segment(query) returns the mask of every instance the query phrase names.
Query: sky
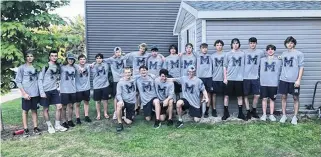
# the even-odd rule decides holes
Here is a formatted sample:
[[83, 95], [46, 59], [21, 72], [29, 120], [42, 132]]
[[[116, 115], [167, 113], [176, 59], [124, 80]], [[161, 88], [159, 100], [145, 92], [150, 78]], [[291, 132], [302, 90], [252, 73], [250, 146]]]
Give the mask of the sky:
[[59, 8], [54, 11], [56, 13], [62, 17], [66, 17], [71, 18], [77, 16], [79, 14], [83, 16], [85, 15], [84, 0], [71, 0], [69, 6], [66, 6]]

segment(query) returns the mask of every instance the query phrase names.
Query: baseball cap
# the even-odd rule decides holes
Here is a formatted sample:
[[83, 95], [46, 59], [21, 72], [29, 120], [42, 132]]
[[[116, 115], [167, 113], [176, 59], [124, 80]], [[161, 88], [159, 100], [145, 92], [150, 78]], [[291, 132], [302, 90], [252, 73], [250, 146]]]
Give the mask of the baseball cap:
[[151, 45], [151, 51], [158, 51], [158, 49], [157, 45], [153, 45], [152, 47]]

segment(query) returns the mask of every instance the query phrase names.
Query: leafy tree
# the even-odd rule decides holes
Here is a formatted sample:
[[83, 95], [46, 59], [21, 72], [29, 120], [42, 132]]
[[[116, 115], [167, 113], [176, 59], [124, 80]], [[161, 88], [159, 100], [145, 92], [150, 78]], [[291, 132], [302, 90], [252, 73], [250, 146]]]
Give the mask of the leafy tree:
[[68, 37], [61, 34], [57, 34], [50, 32], [50, 26], [55, 25], [65, 25], [66, 23], [63, 19], [56, 14], [48, 13], [51, 11], [62, 6], [68, 5], [69, 1], [62, 0], [58, 1], [50, 0], [52, 1], [1, 1], [1, 72], [1, 95], [9, 91], [9, 83], [15, 73], [10, 69], [16, 67], [24, 62], [24, 52], [30, 49], [34, 49], [36, 59], [35, 66], [40, 69], [48, 60], [48, 51], [51, 49], [61, 50], [59, 48], [65, 46], [67, 42], [72, 42]]

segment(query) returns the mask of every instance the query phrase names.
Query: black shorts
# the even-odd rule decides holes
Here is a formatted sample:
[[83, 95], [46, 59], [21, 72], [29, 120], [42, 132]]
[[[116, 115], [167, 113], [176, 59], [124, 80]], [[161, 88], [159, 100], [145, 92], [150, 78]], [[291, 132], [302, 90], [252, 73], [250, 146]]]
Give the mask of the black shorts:
[[227, 89], [226, 94], [229, 96], [235, 96], [240, 97], [238, 96], [243, 96], [243, 81], [228, 81], [227, 85], [226, 86], [226, 91]]
[[78, 103], [82, 101], [90, 101], [90, 90], [88, 90], [84, 91], [76, 92], [76, 102], [78, 102]]
[[265, 86], [261, 86], [260, 89], [260, 96], [262, 99], [265, 98], [269, 98], [274, 101], [276, 99], [277, 93], [277, 87], [271, 87]]
[[62, 105], [73, 104], [76, 102], [76, 93], [62, 93], [60, 94], [61, 98], [61, 103]]
[[60, 93], [59, 94], [58, 90], [51, 90], [53, 91], [49, 91], [45, 92], [46, 96], [46, 98], [41, 98], [40, 100], [40, 104], [45, 107], [49, 107], [49, 105], [54, 104], [54, 105], [59, 104], [61, 104], [61, 100]]
[[116, 97], [117, 89], [117, 83], [119, 82], [113, 82], [112, 87], [112, 97], [116, 98], [114, 97]]
[[260, 81], [257, 79], [252, 80], [248, 80], [244, 79], [243, 82], [243, 88], [244, 96], [253, 95], [259, 95], [260, 93]]
[[147, 117], [153, 116], [152, 115], [152, 114], [154, 107], [153, 102], [156, 98], [157, 99], [159, 98], [155, 97], [153, 98], [144, 106], [143, 107], [144, 116]]
[[36, 97], [31, 97], [31, 99], [29, 100], [24, 100], [26, 99], [22, 98], [22, 110], [26, 111], [33, 110], [37, 110], [37, 105], [40, 101], [40, 97], [38, 96]]
[[185, 98], [181, 98], [183, 99], [179, 99], [181, 100], [185, 103], [184, 104], [182, 108], [184, 110], [188, 109], [189, 111], [189, 115], [192, 117], [196, 117], [201, 118], [201, 110], [200, 108], [196, 108], [190, 105], [190, 104]]
[[130, 120], [133, 120], [133, 118], [135, 114], [135, 104], [124, 102], [123, 113], [126, 108], [126, 118]]
[[286, 82], [281, 80], [280, 79], [279, 84], [278, 90], [279, 94], [283, 94], [284, 95], [289, 94], [297, 96], [299, 96], [300, 92], [300, 87], [297, 88], [298, 92], [297, 93], [299, 94], [295, 94], [294, 89], [295, 91], [294, 83], [288, 82]]
[[163, 103], [160, 103], [161, 110], [160, 115], [166, 115], [166, 112], [168, 108], [168, 106], [165, 106], [164, 108]]
[[212, 78], [200, 78], [202, 81], [204, 85], [207, 92], [212, 92]]
[[228, 94], [226, 92], [226, 86], [223, 81], [212, 81], [212, 93], [219, 95], [224, 95]]
[[94, 89], [94, 93], [93, 97], [94, 101], [108, 100], [109, 99], [110, 91], [108, 87], [104, 87], [106, 88]]

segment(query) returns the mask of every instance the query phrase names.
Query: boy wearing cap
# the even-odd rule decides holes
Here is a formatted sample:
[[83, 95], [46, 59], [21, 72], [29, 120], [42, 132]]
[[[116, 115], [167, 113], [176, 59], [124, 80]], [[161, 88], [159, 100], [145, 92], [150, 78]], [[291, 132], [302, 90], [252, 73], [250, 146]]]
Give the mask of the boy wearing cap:
[[163, 64], [163, 60], [162, 56], [158, 54], [158, 49], [156, 45], [153, 45], [151, 48], [151, 52], [152, 52], [150, 57], [147, 59], [147, 63], [149, 71], [149, 74], [152, 74], [156, 76], [160, 73], [159, 72], [162, 68]]
[[15, 80], [16, 78], [17, 85], [21, 92], [23, 98], [22, 99], [22, 118], [23, 126], [24, 130], [23, 137], [29, 137], [28, 120], [28, 111], [31, 110], [32, 114], [32, 118], [34, 129], [33, 128], [33, 133], [37, 135], [41, 134], [41, 132], [39, 128], [38, 127], [37, 106], [40, 100], [38, 84], [38, 74], [37, 70], [33, 67], [33, 63], [34, 57], [32, 51], [28, 51], [24, 54], [26, 54], [25, 58], [26, 62], [18, 68], [17, 74]]
[[179, 82], [182, 86], [182, 98], [178, 100], [176, 104], [176, 108], [178, 115], [179, 118], [176, 127], [179, 128], [183, 126], [182, 114], [183, 110], [189, 109], [189, 115], [193, 118], [195, 122], [199, 122], [201, 117], [200, 102], [200, 94], [202, 91], [203, 97], [202, 103], [203, 102], [208, 103], [208, 96], [205, 87], [203, 83], [200, 79], [195, 76], [196, 69], [195, 66], [191, 65], [187, 68], [188, 72], [188, 76], [184, 76], [179, 78], [169, 79]]

